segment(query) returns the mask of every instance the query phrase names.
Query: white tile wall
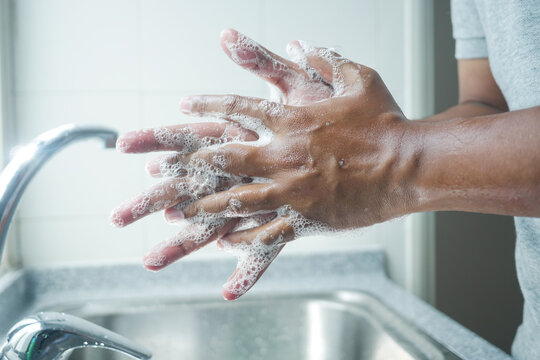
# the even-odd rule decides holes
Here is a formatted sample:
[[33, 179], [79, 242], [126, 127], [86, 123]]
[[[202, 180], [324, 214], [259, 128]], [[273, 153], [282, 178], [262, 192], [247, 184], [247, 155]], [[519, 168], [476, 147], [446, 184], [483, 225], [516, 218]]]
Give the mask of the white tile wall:
[[[122, 132], [137, 128], [186, 122], [191, 120], [178, 112], [178, 100], [185, 95], [202, 92], [237, 93], [265, 97], [267, 87], [252, 75], [235, 66], [221, 51], [218, 41], [221, 28], [234, 27], [283, 55], [286, 43], [294, 39], [307, 39], [321, 45], [334, 47], [346, 56], [379, 70], [397, 99], [401, 101], [405, 88], [401, 65], [403, 61], [402, 1], [396, 0], [377, 1], [361, 0], [315, 0], [308, 2], [273, 0], [188, 1], [184, 0], [19, 0], [14, 3], [14, 50], [17, 141], [23, 143], [45, 130], [64, 123], [83, 123], [108, 125]], [[94, 142], [74, 145], [54, 158], [40, 172], [28, 189], [20, 205], [19, 218], [21, 225], [20, 240], [24, 265], [44, 265], [82, 262], [138, 260], [147, 248], [175, 233], [175, 226], [166, 225], [159, 214], [121, 230], [110, 227], [107, 218], [111, 207], [153, 181], [144, 174], [144, 161], [149, 156], [128, 156], [101, 149]], [[287, 252], [323, 251], [346, 249], [378, 243], [387, 248], [392, 259], [398, 259], [404, 251], [401, 239], [404, 229], [402, 220], [364, 230], [333, 237], [307, 238], [287, 246]], [[193, 257], [218, 256], [218, 251], [210, 248]], [[400, 278], [399, 260], [391, 263], [390, 272]]]
[[97, 0], [87, 1], [53, 0], [44, 1], [36, 0], [22, 0], [13, 2], [15, 9], [15, 24], [14, 39], [16, 79], [15, 89], [22, 91], [36, 91], [67, 90], [74, 91], [137, 90], [139, 83], [138, 37], [139, 32], [138, 11], [135, 0]]
[[360, 63], [370, 66], [375, 66], [375, 45], [378, 40], [375, 25], [378, 20], [376, 12], [376, 1], [353, 1], [347, 0], [321, 1], [315, 1], [308, 3], [300, 1], [274, 0], [265, 0], [265, 7], [267, 30], [267, 43], [269, 47], [282, 51], [290, 40], [301, 39], [311, 41], [317, 45], [334, 48], [343, 55]]
[[60, 265], [86, 263], [126, 261], [139, 258], [144, 250], [143, 243], [144, 233], [140, 231], [140, 227], [125, 228], [121, 231], [108, 226], [103, 226], [104, 216], [95, 216], [87, 215], [80, 216], [44, 217], [25, 219], [20, 229], [21, 244], [20, 248], [24, 255], [24, 265]]
[[245, 31], [255, 38], [260, 38], [262, 30], [260, 25], [261, 21], [258, 1], [233, 0], [221, 1], [162, 0], [141, 0], [140, 5], [140, 46], [142, 86], [144, 90], [155, 91], [224, 92], [246, 92], [262, 86], [259, 81], [248, 73], [232, 65], [219, 46], [219, 36], [222, 29], [235, 26], [239, 31]]

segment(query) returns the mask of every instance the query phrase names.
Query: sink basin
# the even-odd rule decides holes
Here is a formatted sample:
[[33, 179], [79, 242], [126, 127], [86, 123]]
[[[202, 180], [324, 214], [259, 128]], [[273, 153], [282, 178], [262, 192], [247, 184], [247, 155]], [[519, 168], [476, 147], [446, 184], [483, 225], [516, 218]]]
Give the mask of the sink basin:
[[[235, 259], [222, 259], [202, 260], [181, 262], [157, 273], [148, 272], [138, 264], [126, 264], [26, 269], [11, 272], [0, 278], [0, 338], [18, 321], [40, 311], [62, 311], [84, 318], [125, 336], [151, 349], [156, 360], [271, 359], [275, 360], [422, 359], [511, 360], [508, 355], [427, 304], [405, 292], [385, 275], [384, 253], [377, 249], [363, 249], [355, 252], [280, 256], [251, 291], [236, 302], [226, 302], [219, 296], [222, 282], [235, 267]], [[97, 348], [75, 350], [70, 357], [75, 360], [128, 359], [123, 355]]]
[[[414, 326], [389, 309], [374, 297], [363, 292], [334, 292], [288, 296], [252, 296], [231, 303], [218, 299], [201, 299], [193, 300], [169, 299], [165, 301], [120, 301], [94, 302], [51, 307], [43, 310], [52, 311], [62, 311], [84, 318], [125, 336], [149, 348], [154, 354], [154, 359], [208, 360], [215, 359], [225, 360], [304, 359], [314, 360], [407, 359], [460, 359]], [[101, 349], [90, 348], [73, 351], [71, 360], [129, 359], [124, 355]]]

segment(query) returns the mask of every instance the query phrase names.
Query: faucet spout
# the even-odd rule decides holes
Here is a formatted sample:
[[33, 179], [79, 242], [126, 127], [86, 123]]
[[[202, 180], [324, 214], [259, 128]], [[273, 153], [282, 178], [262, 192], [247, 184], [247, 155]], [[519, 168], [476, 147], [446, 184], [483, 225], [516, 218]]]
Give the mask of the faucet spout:
[[111, 331], [85, 320], [70, 315], [58, 313], [40, 313], [34, 316], [26, 318], [17, 323], [9, 332], [5, 344], [0, 350], [0, 360], [57, 360], [64, 359], [73, 349], [89, 347], [105, 348], [123, 353], [137, 359], [151, 359], [152, 355], [147, 349]]
[[104, 142], [106, 148], [114, 148], [117, 137], [117, 132], [108, 128], [97, 126], [83, 126], [68, 124], [45, 132], [17, 151], [0, 175], [0, 259], [1, 259], [6, 238], [12, 218], [18, 203], [26, 187], [35, 174], [47, 160], [64, 147], [73, 142], [90, 138], [101, 138]]

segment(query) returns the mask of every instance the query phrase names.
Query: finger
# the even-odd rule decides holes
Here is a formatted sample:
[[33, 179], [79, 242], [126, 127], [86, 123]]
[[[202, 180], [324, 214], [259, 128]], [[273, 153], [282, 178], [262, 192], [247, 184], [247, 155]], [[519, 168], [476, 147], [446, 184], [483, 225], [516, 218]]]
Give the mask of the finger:
[[256, 98], [246, 97], [235, 95], [199, 95], [182, 99], [180, 105], [183, 112], [191, 115], [216, 117], [235, 122], [244, 128], [249, 130], [256, 131], [260, 128], [261, 122], [267, 127], [272, 130], [277, 130], [280, 123], [289, 116], [295, 115], [295, 108], [277, 102]]
[[185, 218], [190, 218], [202, 213], [220, 214], [220, 216], [229, 218], [234, 217], [245, 217], [263, 211], [272, 211], [282, 206], [281, 201], [278, 195], [277, 186], [272, 183], [252, 183], [210, 195], [203, 198], [188, 205], [183, 210]]
[[172, 153], [158, 156], [148, 161], [146, 165], [146, 169], [147, 173], [153, 177], [159, 178], [160, 177], [182, 177], [187, 175], [187, 166], [183, 165], [182, 159], [186, 157], [181, 153]]
[[268, 213], [263, 215], [262, 223], [260, 226], [243, 230], [234, 231], [220, 238], [217, 245], [224, 250], [229, 247], [245, 243], [250, 243], [259, 237], [262, 242], [267, 245], [272, 245], [283, 244], [293, 240], [295, 236], [294, 228], [289, 224], [285, 218], [280, 216], [272, 218], [268, 218]]
[[282, 218], [277, 218], [269, 223], [258, 228], [230, 234], [220, 239], [219, 242], [222, 249], [237, 256], [238, 260], [236, 269], [229, 279], [223, 286], [223, 295], [226, 300], [235, 300], [247, 292], [259, 279], [284, 246], [283, 238], [285, 233], [292, 237], [293, 232]]
[[[270, 212], [239, 218], [237, 219], [238, 221], [232, 232], [237, 232], [254, 228], [259, 227], [273, 220], [276, 216], [276, 212]], [[185, 219], [184, 214], [179, 207], [182, 205], [178, 205], [166, 209], [164, 212], [165, 219], [169, 222], [173, 223], [178, 222]]]
[[[276, 218], [277, 214], [276, 212], [267, 212], [265, 213], [261, 213], [250, 216], [240, 218], [239, 222], [231, 232], [238, 232], [254, 228], [257, 228], [271, 221]], [[219, 240], [217, 245], [220, 246]]]
[[307, 42], [299, 41], [291, 43], [294, 47], [300, 47], [306, 55], [307, 61], [310, 66], [327, 81], [332, 84], [334, 91], [334, 95], [341, 95], [351, 91], [361, 85], [360, 67], [361, 66], [343, 57], [332, 49], [314, 47]]
[[251, 131], [244, 129], [225, 123], [197, 123], [193, 124], [180, 125], [140, 130], [126, 133], [118, 138], [116, 146], [119, 151], [126, 153], [140, 153], [156, 151], [170, 151], [172, 150], [187, 153], [195, 151], [206, 146], [233, 141], [254, 141], [259, 137]]
[[308, 55], [316, 48], [309, 43], [305, 41], [300, 40], [296, 40], [289, 43], [286, 48], [288, 54], [291, 59], [301, 67], [311, 80], [317, 83], [324, 84], [328, 90], [331, 86], [331, 75], [329, 79], [324, 77], [314, 68], [310, 65], [308, 59]]
[[209, 224], [197, 223], [187, 223], [184, 229], [174, 237], [157, 245], [144, 257], [143, 262], [144, 266], [149, 270], [158, 271], [172, 263], [193, 252], [201, 248], [227, 233], [235, 226], [238, 221], [237, 219], [230, 220], [222, 219]]
[[265, 177], [271, 172], [275, 171], [274, 166], [267, 165], [270, 157], [266, 155], [266, 151], [258, 148], [241, 144], [231, 144], [216, 148], [208, 149], [202, 149], [195, 153], [189, 155], [185, 155], [180, 153], [173, 153], [151, 159], [146, 165], [146, 169], [149, 174], [154, 177], [175, 177], [199, 175], [209, 177], [237, 178], [238, 176], [243, 177]]
[[305, 60], [300, 60], [307, 62], [306, 66], [309, 66], [315, 72], [321, 76], [325, 82], [331, 85], [333, 78], [333, 69], [332, 65], [318, 54], [318, 50], [323, 48], [318, 48], [308, 42], [297, 40], [299, 41], [294, 41], [289, 44], [289, 52], [296, 54], [297, 57], [305, 57]]
[[[240, 247], [236, 250], [239, 252], [237, 267], [231, 276], [222, 287], [222, 294], [225, 300], [233, 301], [237, 299], [246, 293], [250, 289], [251, 289], [264, 273], [273, 260], [274, 260], [285, 245], [273, 246], [262, 246], [256, 245], [252, 250], [248, 247], [253, 245], [249, 245], [245, 247]], [[230, 251], [234, 253], [237, 251]]]
[[154, 185], [145, 191], [115, 208], [110, 215], [110, 220], [112, 224], [118, 227], [123, 227], [150, 214], [176, 205], [191, 199], [195, 199], [234, 184], [230, 179], [203, 179], [195, 177], [186, 177], [182, 178], [173, 178]]
[[274, 85], [281, 91], [285, 93], [289, 92], [296, 82], [300, 79], [305, 79], [306, 75], [300, 67], [293, 62], [283, 58], [270, 51], [246, 36], [232, 29], [227, 29], [221, 32], [221, 45], [223, 50], [235, 63], [248, 70]]
[[243, 144], [229, 144], [210, 149], [202, 149], [195, 153], [188, 155], [181, 159], [185, 163], [187, 163], [188, 168], [203, 169], [209, 168], [210, 173], [222, 176], [261, 177], [267, 177], [277, 170], [272, 161], [273, 157], [266, 147], [261, 148]]

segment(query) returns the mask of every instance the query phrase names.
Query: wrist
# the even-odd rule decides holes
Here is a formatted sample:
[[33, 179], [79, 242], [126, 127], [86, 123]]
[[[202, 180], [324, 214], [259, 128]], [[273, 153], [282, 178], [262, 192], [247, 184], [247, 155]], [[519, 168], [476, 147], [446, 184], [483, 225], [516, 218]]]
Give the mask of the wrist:
[[459, 185], [464, 180], [463, 175], [452, 168], [457, 164], [463, 162], [468, 151], [463, 145], [460, 137], [461, 119], [444, 121], [408, 121], [404, 151], [410, 170], [408, 180], [408, 184], [411, 196], [409, 213], [444, 210], [453, 210], [459, 208], [459, 199], [464, 195]]
[[399, 180], [400, 193], [402, 194], [400, 209], [402, 213], [397, 216], [400, 216], [418, 212], [431, 211], [433, 208], [435, 195], [432, 187], [427, 184], [426, 179], [429, 165], [426, 161], [429, 149], [428, 132], [424, 124], [408, 120], [402, 123], [400, 130], [402, 134], [399, 144], [399, 165], [396, 170], [400, 173], [394, 177]]

